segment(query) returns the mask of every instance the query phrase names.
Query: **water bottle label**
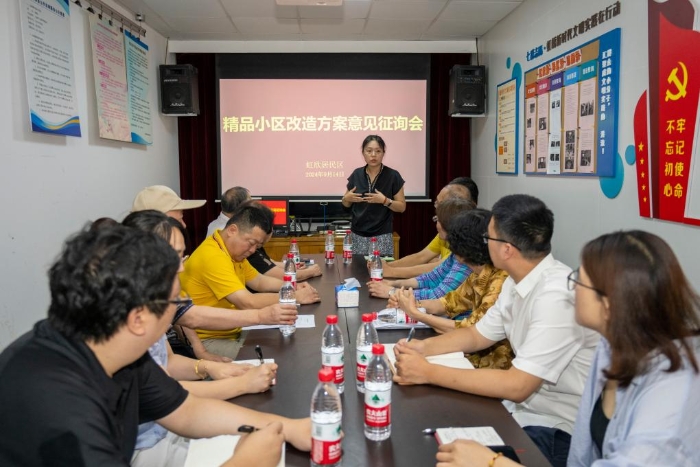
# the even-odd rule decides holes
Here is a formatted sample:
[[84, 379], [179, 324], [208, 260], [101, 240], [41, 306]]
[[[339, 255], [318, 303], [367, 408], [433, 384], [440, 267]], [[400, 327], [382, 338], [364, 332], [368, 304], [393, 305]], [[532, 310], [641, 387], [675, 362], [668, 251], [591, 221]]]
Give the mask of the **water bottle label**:
[[352, 247], [344, 247], [343, 250], [343, 258], [351, 258], [352, 256]]
[[325, 259], [334, 259], [335, 257], [335, 252], [332, 250], [326, 250], [325, 253]]
[[366, 350], [357, 350], [356, 355], [356, 359], [357, 363], [356, 367], [357, 381], [365, 381], [365, 377], [367, 365], [371, 357], [371, 347]]
[[337, 353], [322, 353], [322, 368], [330, 368], [334, 373], [334, 383], [337, 385], [344, 382], [344, 357], [342, 351]]
[[403, 310], [397, 308], [396, 313], [396, 323], [399, 324], [414, 324], [419, 322], [415, 319], [414, 319], [407, 315], [406, 314]]
[[312, 423], [312, 436], [311, 459], [316, 464], [324, 465], [337, 463], [341, 457], [341, 424], [339, 422], [327, 424], [318, 424]]
[[374, 427], [388, 427], [391, 423], [391, 389], [384, 391], [371, 391], [366, 388], [365, 397], [365, 424]]
[[371, 280], [376, 281], [381, 281], [383, 278], [383, 271], [380, 269], [372, 269], [370, 273], [371, 277]]

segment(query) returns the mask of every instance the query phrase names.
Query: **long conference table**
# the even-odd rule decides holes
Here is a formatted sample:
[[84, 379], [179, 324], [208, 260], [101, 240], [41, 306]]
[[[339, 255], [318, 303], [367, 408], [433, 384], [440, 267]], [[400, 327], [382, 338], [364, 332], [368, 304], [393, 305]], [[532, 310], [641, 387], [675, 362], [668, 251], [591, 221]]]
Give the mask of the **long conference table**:
[[[506, 410], [499, 400], [467, 394], [430, 385], [404, 386], [394, 384], [392, 390], [392, 430], [390, 439], [380, 442], [367, 441], [364, 436], [364, 394], [357, 391], [355, 383], [356, 336], [361, 323], [361, 313], [376, 311], [386, 308], [386, 300], [370, 298], [365, 284], [369, 278], [364, 257], [356, 255], [351, 265], [344, 265], [341, 258], [336, 258], [336, 265], [324, 265], [323, 255], [307, 255], [321, 266], [323, 275], [308, 282], [320, 291], [321, 303], [301, 306], [298, 313], [315, 315], [315, 328], [297, 329], [295, 335], [285, 339], [277, 329], [250, 330], [237, 359], [255, 359], [254, 346], [261, 345], [265, 358], [273, 358], [279, 366], [276, 386], [264, 393], [241, 396], [231, 401], [246, 407], [294, 418], [309, 417], [311, 395], [317, 383], [317, 373], [321, 366], [321, 338], [327, 314], [336, 314], [344, 338], [345, 390], [341, 398], [343, 414], [342, 425], [344, 436], [342, 443], [344, 467], [393, 467], [434, 466], [438, 445], [434, 436], [422, 434], [422, 429], [427, 428], [481, 426], [493, 426], [505, 443], [513, 447], [524, 464], [533, 467], [550, 465], [538, 449]], [[334, 287], [350, 277], [356, 277], [363, 286], [360, 290], [359, 308], [336, 308]], [[309, 453], [299, 451], [287, 445], [286, 466], [309, 466]], [[380, 330], [379, 337], [380, 343], [394, 343], [408, 334], [402, 330]], [[422, 339], [435, 335], [431, 329], [417, 329], [415, 338]]]

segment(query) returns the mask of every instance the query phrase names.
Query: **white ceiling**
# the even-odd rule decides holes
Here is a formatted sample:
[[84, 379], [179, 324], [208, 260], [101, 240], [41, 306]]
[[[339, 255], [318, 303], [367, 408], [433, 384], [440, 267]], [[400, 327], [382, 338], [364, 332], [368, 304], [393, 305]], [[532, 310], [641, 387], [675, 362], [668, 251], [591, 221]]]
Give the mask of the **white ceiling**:
[[275, 0], [114, 0], [132, 12], [145, 15], [145, 23], [167, 38], [182, 41], [389, 41], [455, 41], [472, 39], [481, 36], [525, 0], [344, 0], [343, 6], [277, 6]]

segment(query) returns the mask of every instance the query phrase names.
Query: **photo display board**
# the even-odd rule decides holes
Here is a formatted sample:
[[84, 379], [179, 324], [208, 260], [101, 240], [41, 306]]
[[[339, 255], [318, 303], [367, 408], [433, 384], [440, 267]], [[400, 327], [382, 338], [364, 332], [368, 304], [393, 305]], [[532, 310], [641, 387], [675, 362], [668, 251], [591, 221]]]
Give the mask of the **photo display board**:
[[617, 151], [617, 122], [619, 87], [620, 43], [620, 29], [617, 28], [532, 69], [525, 73], [525, 135], [524, 140], [525, 174], [600, 176], [613, 176]]

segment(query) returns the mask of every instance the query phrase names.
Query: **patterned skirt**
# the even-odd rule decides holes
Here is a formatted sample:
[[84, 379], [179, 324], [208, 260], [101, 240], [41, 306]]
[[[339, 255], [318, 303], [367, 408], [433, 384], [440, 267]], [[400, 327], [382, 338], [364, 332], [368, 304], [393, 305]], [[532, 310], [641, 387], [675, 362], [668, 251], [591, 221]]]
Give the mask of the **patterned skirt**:
[[[377, 240], [377, 245], [381, 256], [392, 256], [393, 258], [394, 253], [393, 234], [389, 233], [376, 236]], [[370, 245], [371, 237], [363, 237], [358, 235], [353, 232], [351, 236], [353, 243], [353, 253], [368, 256], [372, 253], [369, 251]]]

